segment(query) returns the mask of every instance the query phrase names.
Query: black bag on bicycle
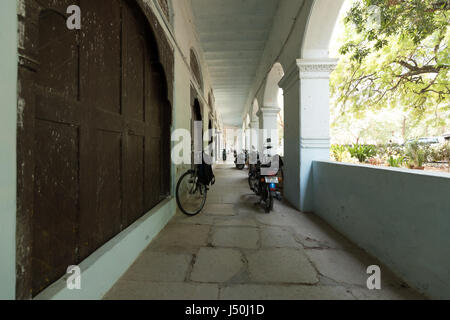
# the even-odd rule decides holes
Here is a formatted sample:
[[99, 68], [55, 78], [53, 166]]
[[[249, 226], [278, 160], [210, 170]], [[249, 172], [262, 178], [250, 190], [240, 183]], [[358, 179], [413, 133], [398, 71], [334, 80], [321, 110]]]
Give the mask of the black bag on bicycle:
[[198, 174], [199, 182], [207, 186], [216, 184], [215, 183], [215, 176], [212, 169], [211, 161], [208, 161], [208, 164], [205, 160], [205, 157], [210, 157], [206, 154], [204, 154], [201, 165], [198, 165]]

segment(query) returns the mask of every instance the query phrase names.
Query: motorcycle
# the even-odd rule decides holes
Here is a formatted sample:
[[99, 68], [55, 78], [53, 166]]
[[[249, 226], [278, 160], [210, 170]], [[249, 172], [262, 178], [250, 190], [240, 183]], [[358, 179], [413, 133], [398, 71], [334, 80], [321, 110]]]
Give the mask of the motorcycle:
[[[255, 164], [250, 164], [249, 176], [248, 180], [250, 188], [253, 192], [261, 198], [258, 204], [263, 204], [266, 214], [273, 210], [274, 199], [281, 200], [281, 193], [278, 186], [281, 182], [281, 178], [279, 178], [279, 173], [283, 165], [281, 159], [278, 155], [271, 157], [270, 154], [262, 162], [259, 155], [260, 154], [252, 155], [251, 163], [257, 163]], [[272, 147], [267, 145], [266, 150], [272, 149]], [[270, 143], [272, 139], [268, 139], [267, 142]]]
[[244, 152], [238, 155], [236, 151], [235, 152], [235, 162], [234, 160], [235, 165], [238, 170], [243, 170], [248, 162], [248, 151], [246, 150], [244, 150]]

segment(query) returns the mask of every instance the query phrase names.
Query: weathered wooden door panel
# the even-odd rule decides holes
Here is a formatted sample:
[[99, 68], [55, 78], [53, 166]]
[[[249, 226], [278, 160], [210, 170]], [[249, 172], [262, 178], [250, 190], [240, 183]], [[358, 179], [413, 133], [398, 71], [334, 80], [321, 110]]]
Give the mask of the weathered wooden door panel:
[[40, 55], [40, 69], [38, 75], [38, 82], [41, 87], [52, 89], [52, 94], [63, 98], [74, 99], [78, 99], [79, 80], [78, 67], [78, 52], [77, 33], [69, 31], [67, 28], [61, 28], [61, 25], [65, 24], [66, 17], [54, 11], [47, 10], [41, 13], [39, 21], [39, 29], [40, 45], [39, 49]]
[[171, 169], [171, 133], [172, 117], [171, 106], [168, 100], [164, 99], [162, 108], [161, 127], [162, 136], [161, 139], [161, 151], [162, 155], [161, 157], [162, 161], [161, 170], [162, 171], [161, 178], [161, 196], [165, 197], [169, 195], [171, 190], [171, 181], [170, 177]]
[[49, 10], [43, 10], [39, 22], [39, 67], [34, 85], [35, 107], [31, 123], [26, 123], [26, 128], [32, 128], [34, 157], [31, 165], [34, 169], [34, 192], [32, 227], [32, 292], [33, 296], [62, 276], [70, 265], [76, 265], [159, 203], [170, 188], [170, 109], [167, 99], [167, 85], [161, 66], [154, 58], [158, 56], [154, 38], [144, 17], [132, 0], [79, 0], [83, 16], [82, 28], [79, 32], [66, 29], [65, 10], [70, 1], [41, 0]]
[[144, 30], [142, 27], [142, 22], [139, 17], [135, 17], [135, 12], [126, 5], [123, 11], [123, 40], [124, 50], [123, 54], [124, 60], [123, 70], [124, 72], [123, 113], [126, 117], [143, 122], [144, 120], [145, 88], [145, 77], [146, 73], [145, 62], [147, 56], [145, 43], [146, 45]]
[[79, 145], [80, 141], [79, 126], [80, 121], [76, 111], [79, 87], [77, 35], [60, 26], [65, 22], [65, 17], [57, 12], [48, 10], [41, 13], [39, 20], [39, 58], [41, 62], [36, 85], [36, 104], [34, 130], [34, 150], [36, 150], [34, 162], [34, 205], [32, 219], [33, 230], [32, 283], [34, 290], [39, 291], [61, 277], [61, 272], [77, 259], [79, 191]]
[[90, 224], [95, 225], [96, 231], [96, 241], [89, 246], [90, 251], [95, 250], [104, 243], [113, 237], [121, 231], [122, 223], [121, 219], [122, 207], [122, 135], [119, 133], [98, 130], [96, 143], [98, 147], [96, 154], [96, 186], [95, 201], [96, 205], [95, 212], [96, 221]]
[[87, 68], [83, 70], [83, 75], [82, 82], [84, 89], [82, 93], [82, 98], [90, 103], [91, 108], [101, 109], [119, 114], [121, 111], [121, 70], [122, 66], [121, 49], [121, 1], [115, 0], [81, 0], [81, 9], [83, 13], [83, 25], [81, 30], [83, 43], [82, 48], [83, 58]]
[[33, 220], [33, 285], [36, 290], [41, 290], [59, 278], [62, 270], [66, 269], [77, 257], [76, 247], [77, 241], [77, 223], [79, 196], [78, 181], [78, 131], [76, 127], [39, 120], [37, 120], [35, 129], [36, 147], [40, 150], [35, 159], [35, 202]]
[[125, 169], [124, 185], [123, 185], [126, 204], [124, 207], [124, 225], [128, 226], [141, 217], [144, 212], [144, 137], [138, 136], [128, 135], [127, 140], [127, 146], [125, 164], [124, 171]]
[[144, 162], [145, 140], [145, 95], [146, 75], [148, 71], [146, 67], [147, 52], [146, 49], [145, 30], [142, 19], [133, 8], [124, 5], [122, 14], [123, 20], [123, 59], [124, 63], [123, 68], [123, 107], [122, 111], [125, 123], [125, 130], [124, 134], [126, 138], [123, 147], [124, 156], [123, 169], [123, 194], [125, 203], [123, 213], [123, 224], [127, 226], [131, 224], [141, 217], [144, 210]]
[[82, 110], [84, 117], [82, 134], [86, 139], [81, 155], [82, 171], [82, 178], [81, 185], [82, 191], [80, 217], [80, 260], [84, 259], [119, 232], [122, 228], [122, 166], [123, 120], [121, 114], [122, 58], [121, 36], [122, 32], [121, 10], [121, 2], [116, 0], [98, 0], [94, 1], [82, 0], [81, 7], [83, 14], [83, 26], [81, 32], [80, 55], [81, 69], [81, 99], [83, 106]]

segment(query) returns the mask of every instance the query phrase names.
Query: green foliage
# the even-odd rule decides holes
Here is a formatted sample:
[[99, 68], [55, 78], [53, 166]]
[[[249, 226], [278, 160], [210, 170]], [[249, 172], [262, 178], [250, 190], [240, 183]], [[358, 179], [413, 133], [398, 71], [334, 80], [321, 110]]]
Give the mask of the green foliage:
[[429, 157], [429, 161], [434, 162], [441, 162], [450, 161], [450, 141], [447, 142], [442, 144], [441, 144], [433, 146], [430, 148]]
[[348, 151], [347, 147], [342, 145], [332, 145], [331, 148], [331, 152], [334, 159], [339, 162], [343, 162], [345, 161], [347, 157]]
[[[448, 0], [360, 0], [355, 2], [345, 18], [346, 27], [343, 46], [340, 51], [342, 56], [336, 71], [332, 77], [332, 91], [336, 104], [340, 106], [342, 112], [362, 113], [368, 109], [392, 108], [399, 107], [411, 111], [418, 120], [426, 114], [445, 115], [450, 118], [450, 71], [450, 49], [448, 44], [450, 40], [449, 15], [450, 6]], [[373, 6], [379, 7], [380, 25], [375, 25], [368, 23], [373, 14]]]
[[401, 156], [396, 157], [392, 156], [390, 156], [387, 161], [390, 167], [402, 167], [405, 161], [405, 157]]
[[406, 146], [405, 154], [409, 160], [410, 164], [414, 164], [415, 167], [423, 167], [424, 164], [427, 160], [427, 158], [429, 154], [429, 147], [422, 145], [419, 142], [415, 141], [410, 143]]
[[397, 158], [404, 155], [404, 149], [402, 145], [396, 144], [380, 144], [382, 145], [377, 145], [377, 149], [376, 151], [377, 155], [383, 158], [388, 158], [392, 157]]
[[356, 144], [348, 148], [348, 150], [353, 158], [357, 158], [360, 163], [364, 163], [370, 158], [374, 157], [376, 154], [376, 150], [375, 146], [371, 145], [366, 145]]
[[444, 143], [432, 145], [421, 144], [417, 140], [405, 145], [393, 144], [383, 144], [375, 146], [371, 145], [363, 145], [357, 144], [350, 147], [343, 145], [333, 145], [331, 149], [334, 160], [341, 162], [353, 162], [349, 157], [350, 156], [356, 159], [361, 163], [365, 163], [369, 159], [371, 164], [380, 165], [387, 162], [390, 167], [401, 167], [407, 163], [411, 168], [418, 167], [423, 167], [424, 163], [441, 162], [450, 162], [450, 141]]

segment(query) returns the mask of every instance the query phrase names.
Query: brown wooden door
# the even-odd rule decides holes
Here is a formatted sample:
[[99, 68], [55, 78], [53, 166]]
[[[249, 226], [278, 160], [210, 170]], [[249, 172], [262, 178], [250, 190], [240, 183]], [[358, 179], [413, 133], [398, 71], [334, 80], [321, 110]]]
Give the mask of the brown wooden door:
[[46, 10], [41, 13], [39, 21], [40, 64], [36, 82], [36, 104], [34, 126], [34, 205], [32, 219], [33, 236], [32, 243], [32, 283], [34, 292], [40, 291], [57, 278], [70, 265], [77, 261], [78, 227], [80, 200], [80, 169], [81, 125], [83, 121], [82, 104], [80, 103], [78, 34], [60, 26], [65, 24], [65, 16], [55, 11]]
[[158, 62], [154, 38], [144, 17], [133, 1], [115, 0], [81, 0], [80, 5], [83, 15], [82, 30], [73, 32], [66, 28], [64, 13], [48, 4], [48, 10], [42, 12], [39, 21], [39, 55], [40, 65], [36, 86], [36, 110], [34, 122], [34, 138], [35, 168], [32, 259], [33, 296], [64, 274], [69, 266], [80, 262], [159, 203], [169, 188], [170, 164], [167, 160], [167, 138], [170, 128], [168, 116], [167, 90], [162, 69]]

